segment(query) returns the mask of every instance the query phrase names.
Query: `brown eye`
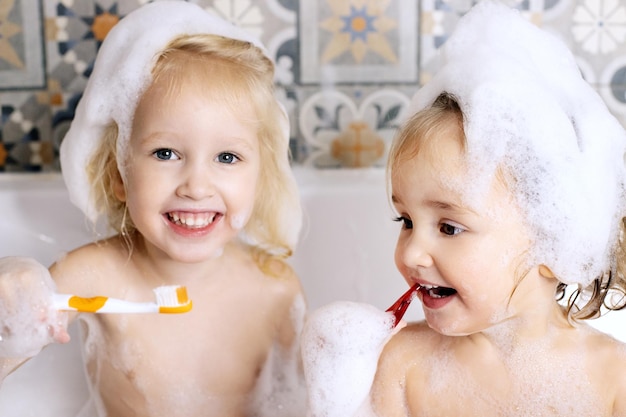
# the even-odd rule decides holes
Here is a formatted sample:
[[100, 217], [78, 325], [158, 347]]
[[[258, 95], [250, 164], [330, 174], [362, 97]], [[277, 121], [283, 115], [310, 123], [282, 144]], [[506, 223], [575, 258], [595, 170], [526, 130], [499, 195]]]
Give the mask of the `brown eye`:
[[413, 228], [413, 224], [411, 220], [403, 216], [401, 216], [396, 218], [395, 217], [394, 221], [403, 223], [402, 228], [405, 229], [411, 229]]
[[464, 230], [460, 228], [447, 223], [442, 223], [440, 226], [440, 232], [446, 235], [450, 235], [451, 236], [456, 235], [462, 232]]

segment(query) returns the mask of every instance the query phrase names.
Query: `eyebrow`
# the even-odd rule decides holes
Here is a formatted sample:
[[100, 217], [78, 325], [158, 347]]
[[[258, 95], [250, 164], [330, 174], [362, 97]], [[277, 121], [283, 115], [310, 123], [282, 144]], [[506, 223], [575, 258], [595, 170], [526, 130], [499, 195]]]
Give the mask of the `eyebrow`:
[[[437, 200], [428, 200], [425, 202], [427, 206], [442, 210], [451, 211], [464, 212], [476, 214], [476, 212], [469, 207], [460, 205], [452, 202], [441, 201]], [[402, 204], [399, 198], [394, 195], [392, 195], [391, 199], [393, 204]]]

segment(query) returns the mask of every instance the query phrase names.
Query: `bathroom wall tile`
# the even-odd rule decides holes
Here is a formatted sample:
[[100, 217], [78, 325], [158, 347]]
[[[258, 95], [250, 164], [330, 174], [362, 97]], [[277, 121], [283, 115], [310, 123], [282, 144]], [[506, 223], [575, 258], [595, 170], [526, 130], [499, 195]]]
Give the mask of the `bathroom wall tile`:
[[413, 92], [391, 87], [366, 86], [364, 87], [341, 87], [325, 90], [312, 87], [300, 90], [299, 103], [298, 136], [301, 140], [300, 145], [301, 153], [299, 161], [304, 165], [319, 168], [352, 168], [370, 166], [384, 167], [386, 153], [390, 142], [401, 121], [406, 117], [406, 111]]
[[[441, 66], [440, 49], [453, 31], [460, 17], [469, 11], [479, 1], [471, 0], [421, 0], [420, 21], [421, 32], [419, 45], [420, 51], [420, 85], [428, 82]], [[501, 0], [506, 4], [519, 10], [524, 17], [536, 24], [540, 23], [544, 7], [544, 0]]]
[[[381, 2], [362, 0], [190, 0], [259, 35], [276, 63], [277, 95], [289, 114], [291, 126], [291, 149], [295, 162], [321, 168], [335, 168], [364, 164], [382, 166], [383, 159], [370, 155], [366, 161], [337, 143], [347, 143], [363, 133], [371, 143], [388, 143], [402, 114], [401, 110], [420, 84], [426, 82], [439, 68], [439, 50], [453, 30], [459, 18], [475, 4], [476, 0], [388, 0]], [[58, 170], [58, 147], [68, 127], [92, 69], [94, 60], [104, 36], [115, 23], [148, 0], [15, 0], [6, 11], [5, 21], [12, 23], [0, 29], [0, 171], [37, 171]], [[626, 83], [626, 3], [615, 0], [501, 0], [521, 11], [528, 19], [562, 39], [575, 53], [578, 65], [586, 79], [596, 87], [612, 112], [622, 121], [625, 117]], [[24, 71], [31, 79], [26, 84], [16, 78], [12, 51], [27, 63]], [[6, 74], [15, 78], [7, 81]]]
[[57, 153], [51, 140], [51, 121], [49, 97], [46, 91], [30, 91], [24, 92], [7, 92], [3, 93], [0, 101], [2, 110], [2, 131], [0, 137], [0, 172], [36, 172], [57, 170]]
[[300, 44], [301, 83], [331, 85], [346, 83], [380, 82], [389, 83], [417, 81], [417, 52], [418, 26], [417, 1], [391, 0], [384, 2], [373, 2], [354, 0], [326, 0], [317, 2], [309, 1], [300, 2], [299, 36]]
[[0, 9], [0, 91], [13, 90], [22, 90], [44, 88], [46, 79], [43, 39], [43, 22], [41, 9], [36, 1], [16, 1], [12, 6], [8, 4]]
[[598, 86], [607, 85], [617, 81], [614, 77], [624, 66], [624, 56], [626, 56], [626, 3], [612, 0], [584, 0], [566, 1], [560, 0], [549, 11], [544, 14], [543, 25], [544, 29], [548, 30], [564, 41], [577, 58], [581, 70], [588, 82]]

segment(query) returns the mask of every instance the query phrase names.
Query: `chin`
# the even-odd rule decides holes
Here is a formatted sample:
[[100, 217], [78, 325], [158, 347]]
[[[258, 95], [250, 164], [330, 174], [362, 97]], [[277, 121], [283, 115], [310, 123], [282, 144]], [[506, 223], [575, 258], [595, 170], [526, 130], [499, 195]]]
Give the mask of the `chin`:
[[434, 318], [430, 317], [430, 319], [426, 314], [426, 321], [429, 327], [434, 331], [442, 335], [449, 336], [466, 336], [470, 334], [475, 333], [480, 330], [475, 330], [469, 329], [462, 323], [458, 321], [451, 321], [443, 322]]
[[188, 263], [190, 264], [203, 262], [218, 258], [222, 255], [225, 247], [221, 246], [216, 248], [210, 248], [204, 247], [200, 250], [192, 251], [193, 250], [185, 251], [178, 251], [175, 253], [169, 253], [169, 257], [174, 261], [182, 263]]

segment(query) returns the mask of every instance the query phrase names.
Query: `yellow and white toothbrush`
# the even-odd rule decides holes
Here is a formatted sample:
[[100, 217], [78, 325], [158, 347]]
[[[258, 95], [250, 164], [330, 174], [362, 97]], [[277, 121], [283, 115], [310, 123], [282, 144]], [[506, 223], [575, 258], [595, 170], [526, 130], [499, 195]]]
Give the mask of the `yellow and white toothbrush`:
[[162, 286], [153, 289], [156, 300], [155, 302], [134, 302], [102, 296], [88, 297], [80, 297], [75, 295], [63, 294], [54, 294], [54, 302], [55, 308], [59, 310], [92, 313], [182, 313], [190, 311], [192, 307], [192, 302], [188, 297], [186, 287], [182, 286]]

